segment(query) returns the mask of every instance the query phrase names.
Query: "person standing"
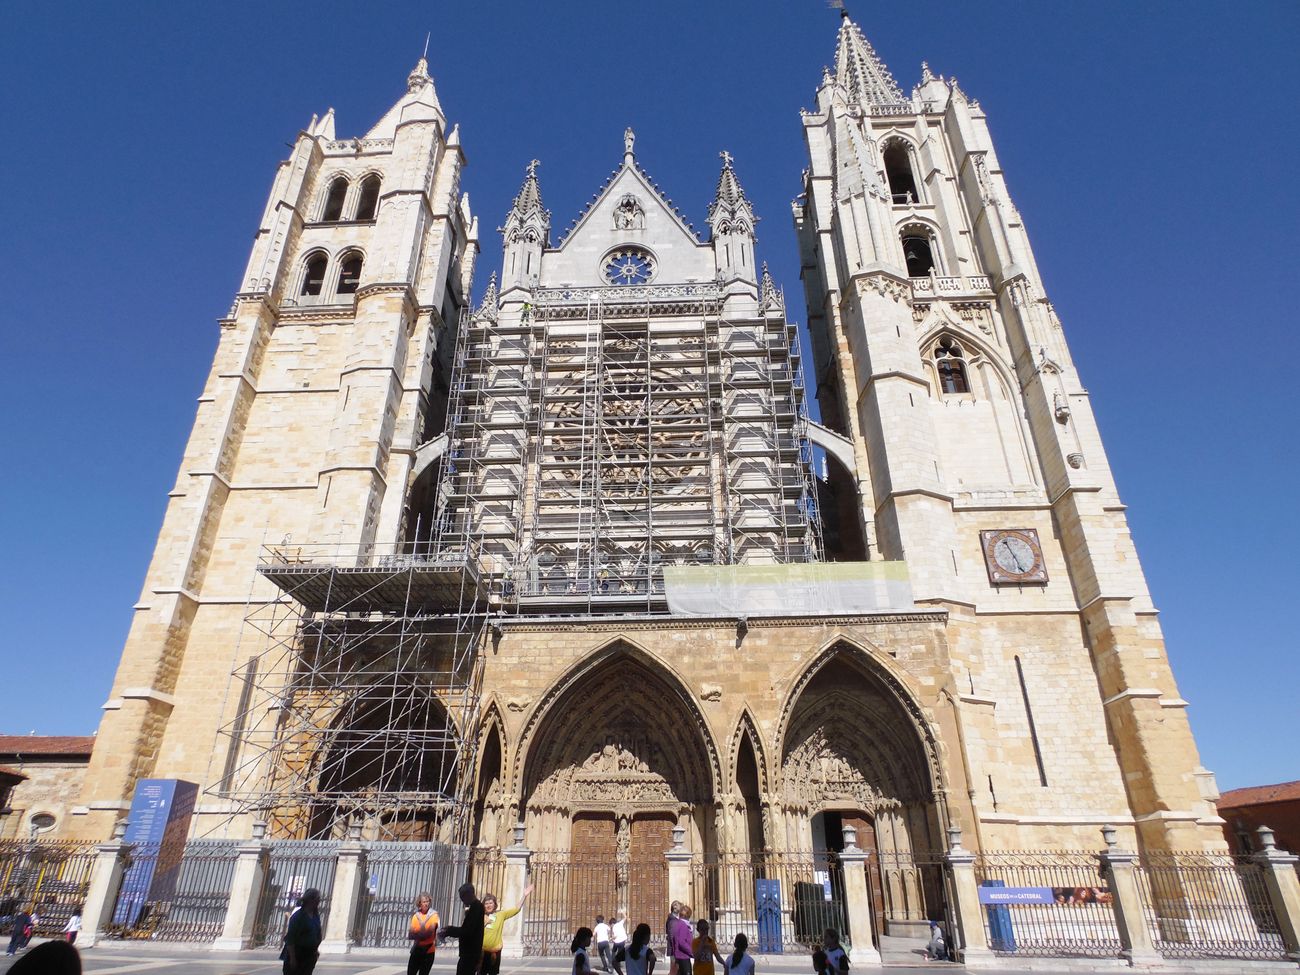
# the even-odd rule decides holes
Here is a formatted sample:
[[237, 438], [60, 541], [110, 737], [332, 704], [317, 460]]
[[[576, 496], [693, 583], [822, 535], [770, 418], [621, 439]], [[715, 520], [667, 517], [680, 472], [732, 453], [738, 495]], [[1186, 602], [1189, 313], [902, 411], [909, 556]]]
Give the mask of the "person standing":
[[319, 958], [319, 947], [322, 937], [319, 909], [321, 898], [320, 890], [309, 887], [302, 895], [300, 906], [290, 918], [281, 955], [284, 975], [311, 975]]
[[635, 928], [625, 957], [626, 975], [653, 975], [656, 959], [654, 952], [648, 945], [651, 933], [649, 925], [645, 923], [641, 923]]
[[622, 964], [626, 956], [628, 938], [626, 916], [624, 911], [618, 910], [611, 931], [611, 941], [613, 964], [617, 975], [624, 975]]
[[681, 904], [675, 920], [672, 924], [672, 931], [669, 941], [669, 946], [675, 969], [675, 975], [692, 975], [693, 952], [692, 943], [691, 909], [689, 905]]
[[693, 975], [714, 975], [714, 959], [725, 969], [725, 963], [718, 951], [716, 943], [711, 935], [709, 922], [702, 918], [696, 924], [697, 934], [692, 943]]
[[610, 949], [611, 937], [611, 929], [603, 914], [597, 914], [595, 919], [594, 936], [600, 960], [601, 970], [606, 973], [611, 973], [611, 953]]
[[74, 910], [63, 930], [65, 936], [68, 943], [74, 944], [81, 929], [82, 925], [82, 920], [79, 908]]
[[592, 942], [593, 933], [591, 928], [584, 926], [577, 930], [571, 944], [571, 952], [573, 956], [571, 975], [593, 975], [588, 950]]
[[847, 975], [850, 965], [848, 954], [841, 945], [838, 932], [832, 928], [827, 928], [824, 933], [822, 946], [826, 956], [827, 962], [831, 969], [839, 975]]
[[733, 941], [734, 949], [733, 955], [728, 956], [724, 964], [725, 975], [753, 975], [755, 965], [753, 957], [746, 953], [748, 942], [747, 936], [742, 933], [738, 933]]
[[421, 892], [416, 899], [416, 910], [410, 919], [408, 938], [413, 942], [408, 960], [407, 975], [429, 975], [435, 957], [440, 919], [438, 913], [431, 908], [431, 895], [427, 892]]
[[465, 883], [458, 890], [459, 897], [466, 910], [460, 926], [448, 926], [442, 929], [440, 940], [450, 937], [458, 937], [458, 958], [455, 975], [476, 975], [482, 960], [484, 939], [485, 919], [484, 905], [475, 895], [475, 890], [473, 884]]
[[533, 889], [533, 884], [528, 884], [522, 893], [519, 906], [499, 910], [496, 895], [486, 893], [482, 899], [485, 913], [485, 921], [482, 959], [479, 971], [481, 975], [499, 975], [505, 922], [519, 913], [527, 897]]
[[12, 956], [20, 949], [25, 947], [25, 939], [32, 922], [32, 917], [26, 910], [20, 909], [12, 916], [11, 937], [6, 954]]

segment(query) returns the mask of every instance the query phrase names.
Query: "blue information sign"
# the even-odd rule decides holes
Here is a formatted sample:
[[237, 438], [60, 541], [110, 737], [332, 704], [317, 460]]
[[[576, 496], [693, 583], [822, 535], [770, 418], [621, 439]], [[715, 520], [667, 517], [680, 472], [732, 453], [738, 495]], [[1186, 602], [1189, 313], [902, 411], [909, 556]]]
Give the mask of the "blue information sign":
[[180, 780], [146, 779], [138, 781], [131, 806], [124, 841], [132, 846], [132, 862], [124, 877], [113, 919], [114, 924], [130, 926], [137, 922], [146, 904], [170, 901], [174, 894], [185, 843], [198, 792], [196, 784]]
[[979, 903], [987, 905], [1046, 904], [1055, 904], [1053, 888], [1047, 887], [1000, 887], [982, 886], [978, 889]]

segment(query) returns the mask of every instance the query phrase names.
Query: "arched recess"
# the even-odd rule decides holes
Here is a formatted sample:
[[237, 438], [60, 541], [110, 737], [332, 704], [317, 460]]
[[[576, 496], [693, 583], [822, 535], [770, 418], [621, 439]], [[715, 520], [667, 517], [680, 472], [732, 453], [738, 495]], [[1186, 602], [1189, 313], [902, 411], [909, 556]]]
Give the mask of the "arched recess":
[[747, 706], [742, 712], [732, 737], [729, 759], [732, 787], [724, 799], [722, 831], [719, 844], [722, 849], [740, 852], [759, 852], [769, 848], [765, 838], [764, 824], [766, 819], [765, 798], [769, 793], [769, 770], [766, 750], [750, 710]]
[[879, 874], [871, 881], [882, 888], [882, 916], [886, 924], [902, 925], [921, 920], [941, 907], [942, 895], [935, 872], [924, 869], [917, 853], [941, 850], [946, 814], [936, 737], [922, 710], [898, 673], [882, 657], [842, 637], [824, 648], [805, 669], [789, 693], [781, 715], [779, 799], [786, 840], [793, 849], [839, 849], [840, 837], [826, 835], [826, 823], [858, 825], [859, 836], [878, 850]]
[[868, 559], [867, 533], [864, 523], [865, 513], [858, 482], [851, 467], [843, 465], [840, 454], [827, 450], [826, 455], [825, 477], [816, 480], [817, 499], [823, 525], [823, 545], [827, 561], [864, 561]]
[[494, 700], [486, 710], [481, 726], [478, 748], [478, 764], [474, 793], [473, 824], [473, 841], [475, 845], [491, 847], [507, 845], [507, 837], [511, 823], [507, 822], [508, 803], [505, 791], [506, 774], [504, 761], [506, 736], [504, 721]]
[[449, 436], [443, 432], [417, 448], [413, 461], [405, 503], [403, 537], [407, 551], [418, 553], [430, 551], [436, 536], [440, 489], [445, 456], [449, 447]]
[[[1023, 416], [1019, 384], [1002, 354], [992, 343], [968, 328], [936, 314], [921, 325], [919, 349], [935, 412], [941, 454], [940, 463], [954, 490], [976, 487], [1031, 486], [1041, 483]], [[946, 340], [961, 350], [960, 362], [967, 381], [967, 393], [945, 392], [937, 355]]]
[[316, 767], [310, 830], [311, 836], [340, 838], [349, 821], [361, 819], [371, 834], [394, 839], [450, 839], [454, 826], [459, 747], [459, 733], [442, 701], [414, 683], [391, 683], [387, 681], [357, 691], [341, 704], [320, 745]]
[[666, 849], [672, 824], [683, 820], [696, 851], [711, 845], [716, 834], [713, 811], [721, 780], [717, 749], [698, 704], [681, 680], [655, 657], [626, 639], [618, 639], [584, 658], [551, 687], [532, 713], [521, 737], [513, 783], [526, 811], [527, 842], [533, 849], [598, 851], [610, 843], [619, 856], [658, 855]]

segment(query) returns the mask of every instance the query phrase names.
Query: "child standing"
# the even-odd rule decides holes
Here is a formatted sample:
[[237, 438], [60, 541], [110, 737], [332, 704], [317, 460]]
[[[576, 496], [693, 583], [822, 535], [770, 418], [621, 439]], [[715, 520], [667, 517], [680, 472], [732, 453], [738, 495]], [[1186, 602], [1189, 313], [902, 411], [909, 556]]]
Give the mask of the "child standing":
[[848, 955], [841, 944], [838, 932], [834, 929], [829, 928], [824, 931], [823, 942], [823, 949], [825, 953], [828, 965], [833, 973], [837, 975], [847, 975], [850, 967]]
[[754, 958], [746, 953], [748, 942], [747, 936], [739, 932], [734, 939], [734, 952], [726, 960], [724, 967], [725, 975], [753, 975], [755, 966]]
[[588, 950], [592, 942], [593, 933], [591, 928], [584, 926], [577, 930], [571, 944], [571, 951], [574, 955], [573, 964], [571, 971], [572, 975], [592, 975], [592, 970]]
[[714, 958], [725, 969], [725, 963], [718, 951], [716, 943], [710, 934], [710, 923], [703, 918], [698, 921], [696, 926], [697, 934], [691, 945], [693, 963], [692, 970], [694, 975], [714, 975]]

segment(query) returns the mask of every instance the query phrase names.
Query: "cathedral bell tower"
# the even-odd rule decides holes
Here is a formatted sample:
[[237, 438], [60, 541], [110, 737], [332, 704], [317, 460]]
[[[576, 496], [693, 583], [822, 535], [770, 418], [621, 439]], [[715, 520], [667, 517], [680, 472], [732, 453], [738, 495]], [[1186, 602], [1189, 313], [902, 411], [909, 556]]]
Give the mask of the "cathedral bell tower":
[[[1038, 270], [1022, 218], [1008, 192], [983, 109], [954, 80], [937, 77], [923, 64], [920, 82], [906, 95], [851, 18], [842, 17], [833, 71], [826, 70], [803, 124], [810, 164], [794, 209], [823, 422], [853, 445], [828, 461], [842, 525], [827, 524], [827, 539], [865, 526], [869, 558], [905, 561], [918, 602], [948, 609], [954, 678], [975, 696], [1001, 688], [1027, 712], [1033, 692], [1081, 661], [1080, 685], [1065, 696], [1100, 694], [1092, 705], [1057, 700], [1053, 707], [1080, 709], [1074, 720], [1104, 721], [1141, 841], [1154, 848], [1196, 847], [1217, 836], [1212, 775], [1199, 767], [1185, 712], [1166, 658], [1159, 626], [1089, 402]], [[971, 756], [978, 806], [996, 807], [1000, 760], [975, 748]], [[1032, 738], [1041, 787], [1060, 785], [1047, 746]], [[1076, 813], [1097, 804], [1085, 795], [1064, 802]], [[1016, 805], [1002, 786], [1002, 809]]]

